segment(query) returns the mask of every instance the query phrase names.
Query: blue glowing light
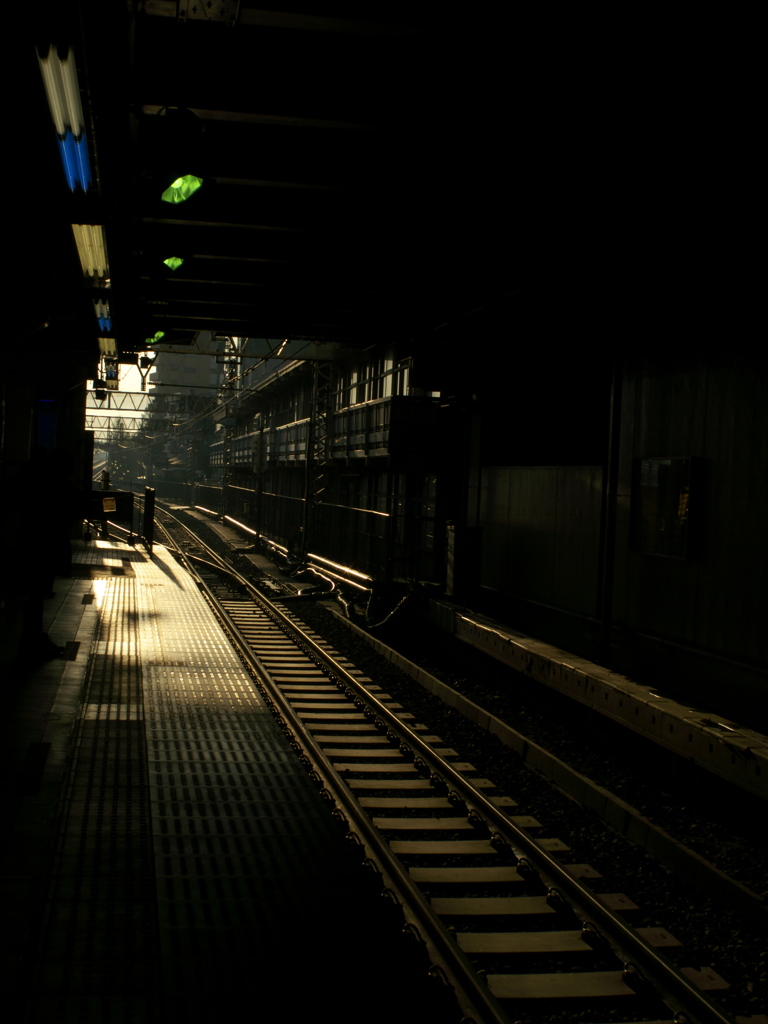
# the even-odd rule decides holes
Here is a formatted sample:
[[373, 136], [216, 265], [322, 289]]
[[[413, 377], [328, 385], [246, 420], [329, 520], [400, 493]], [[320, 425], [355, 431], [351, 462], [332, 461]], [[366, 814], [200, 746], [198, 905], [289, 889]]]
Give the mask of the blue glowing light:
[[74, 138], [69, 131], [64, 138], [58, 138], [59, 148], [61, 158], [64, 171], [70, 191], [75, 191], [76, 183], [76, 175], [79, 180], [79, 169], [77, 166], [77, 159], [74, 144]]
[[76, 141], [76, 145], [78, 164], [80, 171], [80, 183], [83, 191], [87, 191], [91, 184], [91, 174], [87, 144], [85, 134], [82, 134], [80, 138]]
[[91, 175], [87, 145], [84, 133], [76, 140], [71, 131], [67, 131], [64, 138], [58, 137], [59, 149], [64, 171], [69, 189], [74, 192], [78, 184], [85, 193], [91, 185]]

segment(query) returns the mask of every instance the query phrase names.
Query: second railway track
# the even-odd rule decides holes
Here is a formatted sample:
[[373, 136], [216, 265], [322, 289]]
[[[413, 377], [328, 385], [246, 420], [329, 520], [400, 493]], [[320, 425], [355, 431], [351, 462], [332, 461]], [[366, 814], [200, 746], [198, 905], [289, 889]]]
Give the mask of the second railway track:
[[[215, 553], [206, 548], [195, 556], [218, 595], [219, 613], [234, 641], [249, 648], [259, 681], [280, 719], [293, 718], [297, 742], [318, 783], [384, 880], [386, 893], [403, 908], [406, 930], [427, 946], [436, 972], [463, 994], [458, 998], [467, 1019], [534, 1022], [551, 1020], [733, 1022], [704, 991], [725, 985], [714, 971], [674, 966], [663, 953], [681, 945], [662, 927], [633, 928], [631, 920], [637, 910], [630, 896], [620, 892], [596, 894], [592, 887], [600, 876], [589, 864], [572, 864], [567, 840], [547, 833], [546, 825], [530, 815], [517, 815], [513, 796], [503, 792], [380, 688], [298, 621], [295, 607], [260, 599], [244, 580], [222, 583]], [[350, 800], [363, 811], [381, 845], [361, 834], [349, 815]], [[427, 934], [436, 921], [445, 934], [436, 940]], [[458, 976], [470, 966], [469, 981]]]

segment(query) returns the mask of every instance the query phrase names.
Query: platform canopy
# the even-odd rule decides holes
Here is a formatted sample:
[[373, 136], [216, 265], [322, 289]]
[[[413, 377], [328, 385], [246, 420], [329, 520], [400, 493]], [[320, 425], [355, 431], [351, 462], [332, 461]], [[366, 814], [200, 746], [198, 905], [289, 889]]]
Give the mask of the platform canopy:
[[[66, 262], [56, 281], [35, 279], [31, 320], [66, 315], [116, 339], [121, 359], [137, 354], [162, 331], [165, 344], [190, 344], [199, 332], [361, 347], [403, 338], [428, 346], [446, 325], [457, 329], [479, 309], [508, 310], [530, 284], [566, 279], [625, 217], [615, 206], [624, 159], [619, 103], [610, 86], [610, 61], [601, 36], [583, 22], [479, 4], [450, 11], [443, 5], [276, 4], [264, 11], [248, 0], [198, 4], [188, 0], [148, 0], [133, 4], [52, 0], [33, 6], [19, 56], [24, 135], [35, 215], [50, 224], [45, 248], [35, 235], [21, 243], [24, 266]], [[38, 59], [52, 43], [75, 69], [84, 120], [72, 159], [90, 158], [90, 178], [64, 174]]]

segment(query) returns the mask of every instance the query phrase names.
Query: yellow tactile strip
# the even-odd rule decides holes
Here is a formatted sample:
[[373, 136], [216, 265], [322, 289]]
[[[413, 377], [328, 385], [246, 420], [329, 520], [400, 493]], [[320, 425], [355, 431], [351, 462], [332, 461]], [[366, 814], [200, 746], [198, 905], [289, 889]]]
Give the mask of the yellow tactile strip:
[[[40, 942], [38, 975], [26, 986], [26, 1019], [81, 1024], [139, 1024], [236, 1018], [247, 1008], [289, 994], [292, 1019], [314, 1019], [318, 1005], [340, 997], [353, 1006], [368, 999], [370, 963], [388, 962], [394, 979], [377, 1001], [389, 1007], [385, 1019], [398, 1019], [423, 980], [422, 966], [401, 961], [407, 953], [391, 943], [376, 915], [385, 914], [377, 895], [356, 874], [358, 859], [264, 705], [195, 586], [162, 547], [152, 557], [99, 542], [82, 553], [95, 559], [129, 560], [136, 576], [95, 579], [88, 586], [93, 598], [85, 613], [95, 619], [94, 640], [83, 639], [80, 657], [87, 665], [61, 818], [56, 867]], [[336, 957], [342, 948], [344, 978]]]
[[[197, 588], [161, 548], [153, 562], [137, 568], [138, 589], [141, 593], [139, 623], [160, 933], [166, 990], [172, 994], [177, 1015], [220, 1017], [223, 1011], [222, 999], [234, 999], [254, 970], [275, 984], [290, 983], [297, 934], [317, 932], [319, 918], [338, 916], [338, 834], [325, 808]], [[240, 1015], [243, 1006], [231, 1006]]]
[[121, 1020], [129, 1003], [133, 1014], [146, 1011], [148, 1020], [159, 989], [159, 966], [148, 787], [142, 715], [141, 677], [136, 638], [135, 586], [131, 579], [110, 579], [98, 583], [98, 625], [86, 675], [66, 792], [61, 808], [55, 869], [49, 894], [45, 924], [38, 952], [38, 973], [32, 998], [31, 1020]]

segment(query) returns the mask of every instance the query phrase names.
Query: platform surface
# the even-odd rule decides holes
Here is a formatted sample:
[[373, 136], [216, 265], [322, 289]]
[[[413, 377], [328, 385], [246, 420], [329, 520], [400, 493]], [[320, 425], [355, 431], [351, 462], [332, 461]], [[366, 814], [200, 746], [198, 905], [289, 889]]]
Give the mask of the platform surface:
[[[45, 626], [66, 657], [47, 662], [17, 684], [8, 700], [4, 751], [11, 765], [4, 776], [11, 795], [10, 839], [3, 847], [3, 888], [10, 917], [3, 963], [5, 992], [18, 990], [22, 1021], [200, 1021], [244, 1012], [244, 1000], [283, 1019], [356, 1020], [372, 972], [385, 971], [388, 982], [372, 1019], [419, 1020], [430, 1011], [414, 997], [411, 961], [399, 963], [394, 928], [377, 944], [379, 898], [358, 879], [350, 848], [262, 701], [195, 584], [164, 548], [156, 546], [152, 559], [141, 548], [100, 540], [76, 545], [72, 579], [56, 579], [56, 596], [45, 603]], [[352, 987], [338, 969], [339, 950], [349, 968]]]

